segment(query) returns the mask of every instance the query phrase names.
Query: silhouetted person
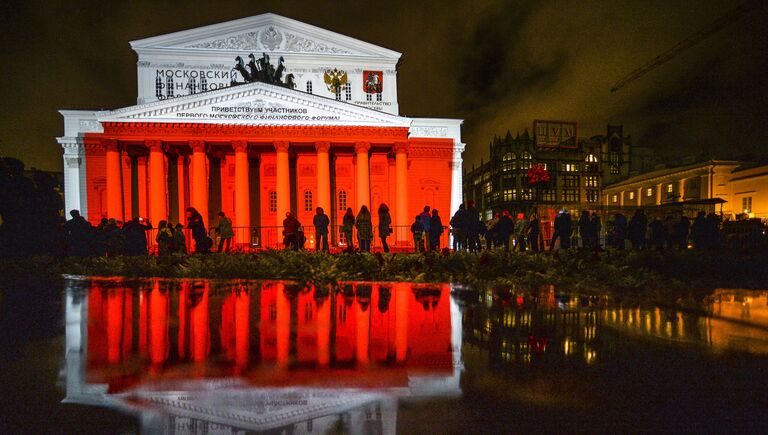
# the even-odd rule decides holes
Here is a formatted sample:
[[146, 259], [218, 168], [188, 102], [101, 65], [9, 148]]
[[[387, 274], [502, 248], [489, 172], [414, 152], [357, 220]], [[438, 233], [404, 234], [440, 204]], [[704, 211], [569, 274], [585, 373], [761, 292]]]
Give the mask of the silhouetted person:
[[706, 246], [710, 248], [716, 248], [720, 247], [721, 243], [721, 222], [719, 217], [715, 213], [711, 212], [706, 216], [705, 225], [705, 234]]
[[437, 209], [432, 209], [432, 215], [430, 219], [429, 230], [428, 229], [430, 249], [437, 252], [440, 248], [440, 237], [444, 231], [443, 227], [442, 222]]
[[284, 240], [283, 240], [285, 248], [288, 249], [299, 250], [299, 244], [298, 235], [301, 224], [295, 217], [291, 211], [285, 213], [286, 218], [283, 221], [283, 232]]
[[378, 227], [379, 237], [381, 241], [383, 250], [386, 253], [391, 252], [387, 243], [387, 237], [391, 234], [392, 230], [391, 225], [392, 221], [388, 206], [383, 202], [379, 207], [378, 212], [378, 216], [379, 220]]
[[527, 233], [529, 221], [525, 217], [524, 213], [519, 213], [518, 218], [515, 223], [514, 227], [516, 244], [516, 249], [523, 253], [526, 249], [526, 243]]
[[514, 230], [514, 224], [508, 211], [505, 210], [500, 217], [495, 227], [497, 240], [497, 246], [503, 247], [505, 252], [509, 252], [510, 238]]
[[212, 247], [213, 243], [210, 237], [208, 237], [202, 215], [193, 207], [188, 207], [186, 210], [186, 215], [187, 223], [186, 228], [190, 230], [192, 234], [192, 237], [195, 243], [195, 253], [209, 253]]
[[172, 227], [168, 225], [167, 221], [161, 220], [158, 225], [158, 231], [156, 237], [156, 242], [158, 246], [158, 256], [165, 256], [169, 255], [173, 252], [173, 248], [174, 238]]
[[689, 219], [683, 216], [676, 222], [674, 226], [674, 238], [676, 246], [680, 249], [683, 250], [687, 249], [688, 243], [688, 237], [689, 233], [690, 223]]
[[316, 246], [316, 250], [319, 251], [329, 252], [329, 245], [328, 240], [330, 220], [324, 212], [323, 207], [317, 207], [315, 216], [313, 218], [313, 225], [315, 228]]
[[596, 248], [596, 242], [593, 238], [593, 229], [591, 219], [588, 211], [585, 210], [581, 212], [579, 220], [577, 221], [577, 225], [581, 239], [582, 249], [586, 250], [590, 250]]
[[664, 224], [659, 217], [655, 217], [653, 221], [649, 224], [651, 236], [651, 241], [653, 245], [656, 249], [661, 250], [664, 248], [665, 235], [665, 231]]
[[71, 210], [70, 215], [72, 218], [64, 224], [64, 231], [67, 254], [71, 256], [82, 257], [91, 255], [91, 248], [93, 233], [94, 231], [90, 223], [81, 216], [79, 210]]
[[453, 250], [458, 251], [467, 248], [467, 240], [468, 216], [463, 202], [459, 207], [459, 208], [450, 220], [451, 229], [453, 237]]
[[125, 240], [124, 245], [124, 253], [128, 256], [136, 256], [147, 255], [147, 238], [146, 231], [152, 228], [151, 223], [147, 222], [142, 218], [135, 218], [124, 225], [123, 230]]
[[690, 236], [694, 246], [697, 249], [702, 249], [708, 246], [707, 239], [706, 216], [705, 211], [699, 211], [691, 226]]
[[490, 251], [494, 246], [498, 246], [498, 239], [497, 226], [499, 222], [501, 217], [501, 213], [495, 213], [493, 217], [489, 221], [485, 223], [486, 229], [485, 235], [486, 245], [486, 249]]
[[416, 215], [414, 221], [410, 228], [413, 236], [414, 242], [414, 250], [420, 252], [424, 252], [424, 242], [423, 240], [425, 231], [419, 215]]
[[566, 249], [570, 248], [571, 220], [570, 215], [566, 209], [562, 209], [557, 215], [554, 222], [554, 233], [550, 245], [550, 251], [554, 251], [555, 243], [559, 238], [561, 248]]
[[528, 241], [532, 251], [535, 252], [539, 252], [540, 248], [541, 227], [539, 218], [536, 213], [531, 215], [528, 226]]
[[646, 244], [646, 232], [648, 224], [647, 217], [642, 209], [637, 209], [634, 214], [629, 223], [628, 230], [628, 235], [632, 244], [632, 249], [643, 249]]
[[347, 252], [354, 252], [354, 247], [353, 238], [352, 236], [355, 223], [355, 216], [353, 211], [351, 207], [348, 207], [343, 218], [341, 230], [345, 237], [345, 241], [347, 246]]
[[[219, 241], [217, 252], [221, 253], [223, 247], [225, 252], [229, 252], [231, 247], [231, 241], [234, 236], [234, 233], [231, 219], [227, 217], [223, 211], [218, 212], [218, 220], [217, 231], [219, 235], [220, 240]], [[224, 248], [225, 244], [227, 246]]]
[[467, 202], [467, 244], [470, 252], [477, 252], [481, 250], [480, 237], [486, 231], [486, 227], [480, 219], [479, 212], [476, 207], [474, 201], [471, 200]]
[[370, 211], [367, 206], [362, 205], [355, 219], [355, 226], [357, 230], [357, 235], [361, 251], [370, 252], [371, 248], [371, 243], [373, 236], [373, 231]]
[[613, 237], [614, 247], [618, 249], [625, 249], [625, 241], [627, 236], [628, 228], [628, 224], [625, 216], [621, 213], [616, 213], [615, 216], [613, 232]]
[[423, 210], [419, 217], [421, 223], [424, 228], [425, 234], [425, 250], [429, 250], [429, 233], [431, 217], [431, 206], [424, 206]]
[[600, 240], [600, 236], [602, 228], [602, 224], [600, 216], [596, 213], [593, 212], [590, 220], [592, 225], [591, 230], [594, 236], [595, 248], [600, 248], [601, 246]]
[[174, 233], [174, 253], [187, 254], [186, 238], [184, 232], [184, 227], [182, 223], [178, 223], [175, 228]]

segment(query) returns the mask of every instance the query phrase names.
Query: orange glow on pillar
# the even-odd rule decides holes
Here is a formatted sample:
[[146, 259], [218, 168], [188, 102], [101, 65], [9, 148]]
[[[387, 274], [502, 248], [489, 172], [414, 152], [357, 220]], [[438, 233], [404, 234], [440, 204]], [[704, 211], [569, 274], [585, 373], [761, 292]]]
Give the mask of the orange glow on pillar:
[[280, 234], [280, 229], [286, 213], [290, 210], [290, 186], [289, 163], [289, 142], [285, 141], [276, 141], [274, 144], [276, 151], [276, 184], [277, 204], [276, 225]]
[[177, 165], [178, 195], [178, 208], [179, 212], [178, 220], [184, 225], [184, 220], [185, 210], [187, 206], [187, 190], [186, 188], [187, 184], [185, 166], [187, 158], [180, 154], [177, 159]]
[[356, 317], [355, 315], [356, 325], [356, 357], [358, 362], [365, 364], [369, 362], [369, 339], [371, 306], [363, 306], [358, 299], [355, 303]]
[[103, 143], [106, 150], [106, 207], [107, 217], [119, 220], [123, 220], [123, 198], [122, 177], [120, 157], [120, 151], [116, 140], [105, 140]]
[[326, 298], [317, 305], [317, 353], [318, 351], [317, 362], [322, 366], [328, 366], [330, 359], [330, 347], [331, 315], [331, 305], [333, 302], [333, 298]]
[[[234, 211], [235, 209], [234, 224], [235, 227], [250, 227], [250, 202], [249, 177], [248, 143], [245, 141], [237, 141], [232, 144], [235, 151], [235, 186]], [[250, 232], [246, 230], [236, 230], [236, 243], [241, 244], [245, 244], [250, 242]]]
[[149, 168], [149, 218], [153, 226], [157, 226], [160, 221], [168, 219], [166, 194], [167, 186], [167, 182], [165, 174], [165, 168], [164, 155], [161, 141], [147, 141], [146, 143], [149, 149], [149, 159], [148, 164]]
[[186, 350], [189, 337], [189, 299], [190, 287], [189, 282], [182, 282], [180, 286], [178, 308], [178, 354], [180, 358], [185, 358], [187, 354]]
[[248, 291], [243, 285], [237, 293], [235, 301], [235, 361], [238, 366], [243, 366], [247, 364], [249, 360], [250, 350], [250, 296]]
[[290, 320], [290, 302], [285, 294], [285, 284], [280, 283], [276, 285], [276, 307], [277, 351], [277, 361], [279, 366], [287, 366], [289, 359]]
[[106, 329], [108, 346], [107, 359], [108, 363], [116, 363], [120, 361], [130, 352], [132, 333], [132, 324], [130, 290], [120, 288], [109, 290], [107, 296], [107, 310]]
[[396, 310], [395, 317], [395, 338], [396, 360], [401, 363], [406, 360], [408, 349], [408, 313], [410, 293], [410, 285], [403, 283], [399, 283], [395, 285], [395, 306]]
[[210, 284], [205, 281], [202, 285], [198, 285], [193, 288], [191, 296], [190, 325], [191, 329], [190, 334], [190, 354], [193, 360], [197, 362], [202, 362], [207, 358], [210, 347], [209, 308], [209, 290]]
[[317, 142], [315, 145], [317, 153], [317, 207], [322, 207], [326, 213], [330, 216], [331, 212], [330, 185], [330, 173], [329, 158], [330, 142]]
[[[407, 142], [403, 142], [395, 144], [395, 162], [396, 184], [395, 213], [395, 225], [400, 226], [409, 226], [412, 218], [408, 214], [408, 194], [407, 153]], [[396, 242], [408, 241], [407, 234], [400, 234], [402, 231], [395, 234]], [[397, 240], [398, 235], [405, 240]]]
[[202, 216], [207, 229], [208, 226], [208, 186], [207, 163], [207, 157], [205, 151], [205, 142], [201, 141], [191, 141], [190, 145], [193, 151], [192, 155], [191, 182], [191, 202], [190, 206], [195, 208]]
[[369, 159], [370, 143], [366, 142], [359, 142], [355, 144], [355, 151], [357, 156], [356, 163], [356, 191], [357, 195], [356, 202], [357, 211], [364, 205], [370, 209], [370, 188], [369, 165]]
[[169, 299], [168, 294], [160, 290], [160, 283], [156, 279], [149, 297], [149, 351], [150, 359], [153, 364], [162, 364], [168, 356], [169, 347], [168, 346], [168, 321]]

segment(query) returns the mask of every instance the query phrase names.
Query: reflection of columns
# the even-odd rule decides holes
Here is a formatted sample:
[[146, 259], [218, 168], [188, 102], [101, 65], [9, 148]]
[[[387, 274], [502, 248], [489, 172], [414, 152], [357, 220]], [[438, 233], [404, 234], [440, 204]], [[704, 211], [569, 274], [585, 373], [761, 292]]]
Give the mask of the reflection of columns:
[[[396, 178], [395, 217], [395, 225], [400, 226], [407, 226], [410, 222], [408, 215], [408, 195], [407, 162], [407, 154], [408, 146], [407, 142], [395, 143], [395, 168]], [[396, 241], [400, 232], [395, 232]], [[403, 235], [402, 237], [408, 238]]]
[[169, 302], [168, 294], [161, 291], [159, 281], [155, 279], [149, 298], [149, 353], [151, 362], [155, 364], [162, 364], [166, 359], [168, 355], [168, 316]]
[[408, 342], [408, 305], [410, 294], [410, 285], [403, 283], [399, 283], [395, 285], [396, 292], [395, 293], [395, 337], [396, 359], [399, 363], [403, 361], [407, 358]]
[[276, 308], [277, 360], [278, 366], [287, 366], [289, 359], [290, 329], [290, 302], [285, 294], [285, 283], [278, 283], [276, 286]]
[[290, 188], [289, 165], [289, 157], [288, 153], [289, 147], [289, 142], [285, 141], [276, 141], [274, 144], [276, 151], [276, 185], [277, 203], [276, 226], [281, 227], [286, 214], [290, 209]]
[[355, 151], [357, 156], [356, 163], [356, 185], [355, 189], [357, 193], [356, 206], [358, 210], [364, 205], [370, 209], [370, 192], [369, 169], [369, 159], [370, 143], [366, 142], [359, 142], [355, 144]]
[[210, 285], [207, 281], [201, 284], [193, 285], [191, 296], [190, 329], [190, 355], [195, 362], [203, 362], [207, 358], [210, 347], [209, 306], [209, 291]]
[[331, 216], [330, 181], [330, 175], [329, 156], [330, 142], [317, 142], [315, 145], [317, 153], [317, 200], [316, 205], [323, 208], [327, 215]]
[[191, 141], [190, 145], [193, 151], [192, 156], [191, 187], [191, 202], [190, 206], [195, 208], [202, 216], [204, 223], [208, 224], [208, 190], [207, 167], [207, 158], [205, 152], [205, 141]]
[[684, 201], [685, 199], [685, 179], [681, 179], [680, 181], [679, 179], [679, 186], [678, 190], [679, 196], [679, 201]]
[[250, 345], [250, 296], [245, 286], [241, 286], [236, 295], [235, 300], [235, 361], [238, 366], [243, 366], [247, 364], [249, 359]]
[[149, 150], [149, 157], [148, 161], [149, 171], [149, 197], [150, 201], [149, 214], [149, 218], [155, 228], [161, 220], [168, 220], [167, 210], [166, 189], [167, 184], [165, 174], [164, 156], [161, 141], [147, 141], [146, 144]]
[[324, 298], [316, 302], [317, 310], [317, 352], [318, 364], [322, 366], [328, 366], [330, 359], [331, 306], [333, 303], [333, 298]]
[[370, 328], [370, 314], [373, 308], [369, 303], [365, 310], [359, 299], [355, 303], [356, 314], [355, 318], [356, 322], [356, 358], [359, 363], [369, 363], [369, 350]]
[[[234, 226], [244, 228], [250, 227], [250, 202], [249, 179], [248, 144], [246, 141], [236, 141], [232, 143], [235, 152], [235, 189], [234, 208], [235, 212], [234, 221]], [[236, 232], [236, 243], [248, 243], [250, 231], [241, 229]]]
[[117, 363], [126, 357], [130, 352], [132, 345], [132, 317], [131, 290], [120, 288], [110, 291], [107, 295], [107, 315], [106, 324], [108, 345], [107, 360], [110, 363]]
[[122, 177], [120, 158], [120, 151], [116, 140], [105, 140], [103, 144], [106, 150], [106, 213], [109, 218], [114, 218], [118, 220], [123, 220], [123, 200]]

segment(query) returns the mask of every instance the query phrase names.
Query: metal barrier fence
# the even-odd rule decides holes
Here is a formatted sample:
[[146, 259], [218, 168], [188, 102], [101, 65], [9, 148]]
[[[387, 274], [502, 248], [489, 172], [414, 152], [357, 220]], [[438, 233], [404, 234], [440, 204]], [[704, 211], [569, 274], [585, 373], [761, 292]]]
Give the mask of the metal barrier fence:
[[[233, 227], [234, 234], [230, 247], [230, 251], [249, 251], [265, 249], [285, 249], [285, 240], [282, 227], [274, 226], [261, 226], [259, 227]], [[391, 252], [411, 252], [416, 250], [413, 235], [410, 230], [410, 226], [391, 226], [392, 232], [387, 236], [386, 240]], [[339, 252], [348, 249], [349, 243], [341, 226], [331, 226], [329, 230], [329, 247], [332, 252]], [[303, 237], [303, 250], [316, 250], [318, 243], [314, 226], [304, 226], [301, 230]], [[157, 244], [156, 239], [158, 232], [157, 227], [146, 231], [149, 253], [157, 254]], [[377, 226], [372, 231], [371, 250], [375, 252], [383, 252], [383, 246]], [[190, 229], [184, 229], [186, 248], [188, 253], [194, 252], [195, 245]], [[439, 240], [439, 249], [449, 247], [450, 230], [445, 226]], [[217, 252], [220, 238], [214, 227], [208, 233], [212, 240], [212, 251]], [[357, 230], [353, 227], [351, 243], [355, 249], [359, 249], [360, 245], [357, 234]], [[428, 246], [425, 233], [422, 243], [425, 250]]]

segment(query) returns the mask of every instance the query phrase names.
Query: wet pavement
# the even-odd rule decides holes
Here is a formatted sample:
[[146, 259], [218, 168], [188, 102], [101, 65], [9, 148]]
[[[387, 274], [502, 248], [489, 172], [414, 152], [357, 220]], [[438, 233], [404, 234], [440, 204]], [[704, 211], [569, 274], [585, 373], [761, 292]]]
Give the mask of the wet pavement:
[[447, 284], [421, 285], [402, 283], [341, 283], [337, 292], [284, 282], [90, 279], [70, 279], [61, 284], [33, 290], [3, 289], [0, 305], [1, 433], [272, 433], [276, 434], [325, 433], [391, 434], [395, 433], [645, 432], [649, 431], [764, 432], [768, 418], [768, 292], [716, 290], [698, 306], [682, 311], [631, 298], [572, 294], [545, 287], [535, 291], [505, 288], [477, 291]]

